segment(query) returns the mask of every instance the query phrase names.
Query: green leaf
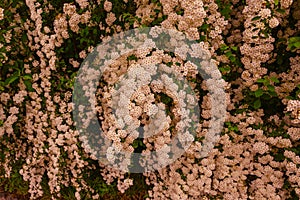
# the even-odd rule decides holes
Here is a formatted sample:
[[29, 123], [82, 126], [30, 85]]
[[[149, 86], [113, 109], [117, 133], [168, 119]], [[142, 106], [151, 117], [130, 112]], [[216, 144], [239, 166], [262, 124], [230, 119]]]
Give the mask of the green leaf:
[[127, 57], [127, 59], [128, 61], [133, 60], [137, 61], [138, 59], [135, 55], [131, 55]]
[[220, 50], [223, 51], [227, 50], [229, 47], [228, 46], [223, 44], [222, 46], [221, 44]]
[[93, 29], [93, 34], [96, 35], [97, 35], [98, 32], [97, 29]]
[[292, 43], [289, 43], [288, 45], [288, 49], [292, 49], [294, 47]]
[[230, 48], [234, 51], [237, 51], [238, 49], [238, 47], [234, 46], [233, 46]]
[[259, 89], [255, 91], [255, 97], [259, 97], [263, 95], [263, 90], [259, 88]]
[[264, 79], [259, 79], [258, 78], [257, 83], [265, 83], [267, 81]]
[[180, 10], [175, 13], [179, 15], [185, 14], [184, 13], [184, 11], [182, 10]]
[[275, 83], [279, 83], [280, 81], [275, 77], [272, 77], [270, 78], [272, 82], [273, 81]]
[[27, 74], [23, 76], [22, 75], [23, 80], [32, 80], [32, 76]]
[[236, 61], [236, 57], [234, 56], [229, 56], [229, 60], [234, 63]]
[[253, 21], [259, 20], [261, 17], [261, 16], [257, 16], [251, 19]]
[[274, 91], [269, 91], [269, 95], [273, 97], [277, 97], [277, 93]]
[[5, 85], [9, 85], [18, 79], [20, 77], [16, 74], [18, 73], [14, 73], [14, 74], [5, 80]]
[[290, 37], [288, 40], [289, 43], [295, 43], [300, 41], [300, 37]]
[[145, 146], [143, 142], [140, 140], [139, 141], [139, 146]]
[[133, 148], [137, 148], [138, 146], [138, 141], [136, 139], [135, 142], [134, 140], [132, 144]]
[[161, 100], [164, 104], [168, 104], [172, 102], [172, 98], [171, 98], [167, 95], [163, 93], [161, 95]]
[[271, 85], [269, 85], [267, 86], [269, 91], [274, 92], [275, 92], [275, 87]]
[[286, 13], [285, 12], [285, 10], [283, 9], [277, 9], [276, 11], [282, 14]]
[[263, 83], [265, 86], [270, 84], [270, 82], [266, 77], [266, 75], [264, 78], [260, 79], [257, 80], [257, 83]]
[[228, 51], [224, 54], [230, 59], [231, 56], [233, 56], [232, 52], [230, 51]]
[[229, 67], [231, 66], [226, 65], [228, 66], [221, 67], [218, 69], [222, 72], [229, 72], [231, 68]]
[[279, 4], [279, 0], [274, 0], [275, 7], [276, 6]]
[[209, 27], [209, 25], [207, 24], [203, 24], [200, 29], [203, 31], [206, 31]]
[[260, 99], [257, 99], [254, 103], [253, 105], [254, 109], [257, 109], [261, 107], [261, 103]]
[[297, 42], [293, 44], [296, 48], [300, 48], [300, 42]]
[[36, 91], [32, 88], [32, 84], [30, 80], [24, 80], [24, 83], [25, 85], [28, 90], [28, 91], [32, 92]]

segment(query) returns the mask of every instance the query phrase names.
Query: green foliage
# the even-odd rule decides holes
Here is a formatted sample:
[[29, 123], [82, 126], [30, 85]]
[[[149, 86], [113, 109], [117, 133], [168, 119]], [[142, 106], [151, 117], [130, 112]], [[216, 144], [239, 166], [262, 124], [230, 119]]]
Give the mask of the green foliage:
[[232, 122], [225, 122], [224, 126], [225, 125], [224, 127], [228, 128], [228, 131], [231, 132], [232, 131], [237, 133], [238, 132], [239, 132], [238, 126], [235, 124], [230, 123]]
[[240, 60], [238, 59], [239, 51], [238, 47], [234, 46], [230, 46], [232, 47], [225, 45], [227, 44], [222, 44], [220, 48], [221, 54], [225, 54], [227, 58], [231, 61], [231, 63], [235, 65], [240, 66], [241, 64]]
[[159, 17], [154, 20], [151, 24], [151, 26], [160, 25], [160, 23], [164, 21], [167, 17], [166, 15], [161, 16], [163, 17]]
[[142, 151], [146, 149], [146, 146], [143, 142], [143, 138], [138, 138], [134, 140], [132, 144], [132, 146], [135, 150], [133, 151], [136, 153], [142, 153]]
[[127, 59], [128, 61], [133, 60], [137, 61], [138, 59], [135, 55], [131, 55], [127, 57]]
[[252, 21], [256, 21], [262, 18], [260, 17], [262, 16], [257, 16], [251, 19]]
[[71, 186], [67, 186], [69, 187], [62, 186], [60, 194], [61, 194], [62, 199], [67, 200], [71, 200], [76, 199], [75, 195], [76, 189], [73, 187]]
[[19, 61], [21, 62], [15, 62], [15, 66], [11, 66], [11, 69], [13, 69], [14, 73], [13, 73], [7, 77], [5, 81], [1, 83], [0, 81], [0, 89], [4, 90], [4, 87], [8, 87], [17, 83], [21, 80], [22, 80], [27, 88], [28, 91], [34, 91], [34, 89], [32, 87], [32, 75], [30, 74], [25, 74], [24, 69], [24, 65], [23, 61]]
[[176, 172], [180, 174], [183, 181], [184, 179], [184, 181], [187, 180], [187, 178], [181, 169], [177, 169]]
[[296, 51], [300, 49], [300, 37], [290, 37], [288, 40], [288, 48], [292, 51]]
[[140, 21], [140, 19], [136, 16], [132, 15], [134, 14], [128, 13], [123, 13], [121, 16], [121, 17], [124, 21], [129, 23], [131, 27], [136, 21]]
[[[263, 96], [265, 94], [269, 96], [270, 97], [277, 97], [277, 92], [276, 94], [275, 89], [274, 85], [272, 85], [280, 82], [279, 81], [276, 77], [271, 77], [265, 76], [264, 78], [260, 79], [257, 80], [257, 83], [262, 83], [264, 87], [268, 88], [264, 90], [263, 90], [259, 88], [257, 92], [256, 90], [255, 92], [258, 96], [257, 97]], [[273, 84], [271, 84], [272, 82]]]
[[[265, 117], [269, 116], [278, 112], [282, 109], [282, 103], [277, 94], [275, 90], [274, 84], [278, 84], [279, 80], [278, 79], [274, 77], [265, 76], [261, 79], [257, 79], [258, 89], [255, 91], [251, 91], [248, 89], [245, 90], [243, 94], [245, 95], [244, 101], [253, 109], [256, 110], [261, 108], [264, 109], [266, 115]], [[276, 107], [276, 109], [273, 108]]]
[[231, 6], [232, 8], [232, 5], [230, 1], [228, 1], [216, 0], [216, 2], [218, 6], [219, 10], [222, 15], [223, 16], [224, 16], [226, 20], [230, 18], [230, 15], [232, 11]]
[[285, 160], [284, 151], [283, 149], [277, 149], [279, 150], [275, 149], [277, 150], [270, 153], [274, 158], [274, 161], [281, 162]]
[[[4, 19], [0, 21], [0, 43], [3, 45], [0, 49], [0, 92], [8, 89], [13, 90], [12, 88], [21, 80], [23, 81], [29, 91], [34, 91], [31, 86], [32, 84], [31, 80], [32, 78], [31, 74], [26, 74], [24, 71], [24, 66], [27, 62], [28, 57], [32, 56], [32, 52], [28, 46], [28, 39], [26, 34], [19, 33], [18, 29], [23, 27], [23, 23], [25, 22], [25, 19], [29, 18], [29, 11], [24, 1], [17, 1], [9, 0], [7, 1], [3, 1], [0, 3], [0, 7], [4, 9]], [[14, 24], [16, 25], [11, 25], [14, 20], [14, 13], [10, 10], [15, 9], [20, 15], [21, 21]], [[9, 42], [5, 39], [4, 35], [9, 32], [13, 36]], [[9, 50], [4, 47], [10, 46]], [[10, 45], [12, 44], [20, 44], [18, 45]], [[10, 59], [12, 58], [19, 58], [17, 59]]]
[[167, 95], [163, 93], [160, 93], [161, 99], [161, 100], [164, 104], [168, 105], [173, 102], [173, 99]]
[[[22, 161], [13, 161], [15, 165], [14, 164], [14, 168], [13, 168], [9, 178], [0, 178], [0, 186], [4, 187], [4, 190], [7, 192], [12, 193], [16, 193], [20, 195], [26, 195], [28, 194], [29, 184], [22, 179], [24, 178], [20, 175], [19, 170], [21, 169]], [[1, 173], [2, 173], [2, 169], [0, 172]], [[3, 156], [1, 156], [2, 158], [3, 160]]]
[[223, 44], [218, 50], [218, 55], [225, 55], [230, 61], [230, 63], [220, 63], [218, 67], [223, 76], [223, 78], [225, 81], [236, 80], [236, 78], [240, 76], [240, 73], [238, 72], [237, 71], [238, 68], [242, 66], [242, 64], [239, 58], [240, 58], [241, 55], [240, 54], [239, 48], [235, 46], [229, 46], [225, 44]]

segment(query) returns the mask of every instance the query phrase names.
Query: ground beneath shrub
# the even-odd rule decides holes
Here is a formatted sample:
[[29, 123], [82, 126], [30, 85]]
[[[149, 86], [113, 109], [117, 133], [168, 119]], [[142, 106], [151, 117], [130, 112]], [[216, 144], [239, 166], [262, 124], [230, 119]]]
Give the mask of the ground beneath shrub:
[[28, 200], [29, 198], [28, 196], [24, 196], [10, 193], [6, 192], [1, 188], [0, 191], [0, 200]]
[[[112, 197], [111, 195], [107, 194], [101, 199], [110, 200], [143, 200], [144, 198], [145, 192], [140, 191], [135, 194], [137, 195], [129, 196], [125, 194], [119, 193], [119, 196], [117, 197]], [[3, 188], [0, 188], [0, 200], [27, 200], [29, 199], [29, 195], [23, 195], [15, 194], [7, 192], [5, 192]]]

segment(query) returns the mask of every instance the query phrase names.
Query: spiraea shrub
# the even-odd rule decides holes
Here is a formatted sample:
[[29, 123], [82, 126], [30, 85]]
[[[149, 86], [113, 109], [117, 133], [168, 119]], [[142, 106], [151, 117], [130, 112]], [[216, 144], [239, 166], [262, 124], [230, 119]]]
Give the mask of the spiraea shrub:
[[[18, 194], [31, 199], [221, 199], [248, 199], [297, 200], [300, 195], [300, 0], [235, 0], [231, 1], [211, 0], [28, 0], [21, 1], [1, 0], [0, 8], [0, 184], [6, 192]], [[168, 30], [176, 30], [184, 35], [211, 58], [211, 62], [202, 61], [202, 65], [213, 64], [218, 70], [208, 72], [219, 81], [206, 80], [191, 61], [195, 58], [180, 56], [186, 54], [184, 46], [171, 38], [160, 38], [168, 44], [182, 47], [172, 52], [154, 47], [151, 41], [135, 51], [121, 54], [128, 46], [120, 44], [117, 50], [110, 53], [114, 59], [98, 81], [95, 91], [90, 84], [83, 88], [80, 94], [95, 96], [97, 117], [103, 133], [113, 145], [107, 148], [107, 160], [114, 161], [119, 159], [114, 153], [119, 149], [126, 149], [130, 158], [124, 161], [131, 163], [130, 157], [134, 153], [158, 152], [159, 163], [167, 162], [171, 155], [168, 145], [180, 130], [188, 130], [179, 139], [182, 143], [192, 141], [181, 156], [159, 169], [140, 173], [132, 173], [107, 165], [96, 156], [90, 146], [85, 143], [74, 119], [74, 90], [79, 71], [91, 54], [97, 50], [97, 45], [110, 40], [114, 35], [134, 29], [138, 30], [146, 27], [158, 27]], [[210, 88], [224, 88], [224, 122], [214, 145], [204, 145], [210, 139], [211, 121], [215, 119], [211, 111], [214, 105]], [[161, 70], [161, 78], [144, 85], [157, 69]], [[187, 86], [168, 75], [170, 71], [185, 78]], [[138, 128], [157, 134], [140, 139]], [[97, 76], [98, 71], [87, 71], [89, 78]], [[89, 119], [88, 113], [79, 118]], [[198, 105], [199, 109], [193, 109], [192, 104]], [[205, 156], [200, 155], [210, 147]], [[81, 79], [85, 83], [89, 83], [89, 79]], [[113, 111], [115, 106], [121, 109]], [[120, 116], [118, 121], [113, 116]], [[196, 133], [191, 138], [190, 132]]]

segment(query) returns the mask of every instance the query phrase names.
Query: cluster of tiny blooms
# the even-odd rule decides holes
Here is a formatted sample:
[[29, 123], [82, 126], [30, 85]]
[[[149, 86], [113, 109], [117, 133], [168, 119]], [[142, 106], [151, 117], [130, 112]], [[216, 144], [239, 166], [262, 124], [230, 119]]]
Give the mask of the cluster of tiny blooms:
[[[102, 194], [94, 183], [95, 174], [122, 193], [136, 185], [135, 179], [128, 173], [97, 161], [97, 153], [77, 129], [74, 121], [72, 97], [74, 79], [83, 61], [101, 41], [109, 40], [111, 35], [133, 28], [159, 26], [180, 31], [198, 43], [188, 57], [186, 46], [181, 44], [173, 53], [153, 48], [151, 40], [137, 51], [125, 54], [127, 45], [119, 44], [117, 52], [111, 52], [114, 60], [102, 73], [98, 88], [94, 89], [87, 79], [81, 96], [96, 96], [95, 106], [104, 134], [112, 143], [111, 147], [103, 145], [108, 160], [113, 161], [119, 159], [115, 154], [121, 149], [127, 150], [121, 167], [130, 164], [130, 156], [135, 150], [134, 144], [139, 137], [138, 127], [142, 126], [149, 135], [141, 140], [145, 154], [156, 149], [163, 165], [168, 159], [170, 150], [167, 145], [176, 134], [187, 127], [189, 119], [199, 122], [191, 128], [197, 133], [193, 139], [188, 131], [178, 138], [182, 143], [194, 139], [183, 155], [166, 167], [141, 174], [149, 187], [148, 199], [172, 199], [176, 200], [207, 199], [268, 199], [272, 200], [295, 199], [300, 198], [300, 156], [299, 152], [300, 130], [300, 61], [299, 48], [294, 51], [287, 47], [300, 33], [300, 0], [234, 0], [230, 1], [208, 0], [83, 0], [63, 1], [36, 0], [14, 1], [2, 0], [0, 6], [0, 179], [18, 186], [20, 177], [26, 183], [30, 199], [40, 199], [50, 195], [52, 199], [62, 199], [66, 190], [76, 199], [100, 199]], [[209, 52], [222, 74], [211, 72], [214, 77], [223, 76], [226, 81], [219, 80], [214, 86], [223, 85], [226, 89], [226, 121], [218, 141], [204, 159], [200, 154], [204, 151], [203, 140], [211, 127], [213, 103], [208, 89], [214, 85], [212, 80], [203, 80], [194, 64], [188, 60], [204, 54], [197, 48]], [[186, 78], [194, 93], [181, 85], [169, 72], [181, 75]], [[200, 109], [197, 120], [188, 104], [198, 103]], [[89, 78], [96, 79], [100, 72], [91, 68], [85, 72]], [[82, 115], [83, 125], [89, 124], [93, 114], [88, 112]], [[164, 72], [155, 80], [149, 80], [157, 71]], [[167, 43], [173, 46], [176, 41], [166, 38]], [[143, 163], [151, 164], [152, 160], [147, 160]], [[209, 64], [204, 58], [203, 66]], [[159, 33], [152, 31], [152, 37]], [[105, 50], [99, 54], [105, 56]]]

